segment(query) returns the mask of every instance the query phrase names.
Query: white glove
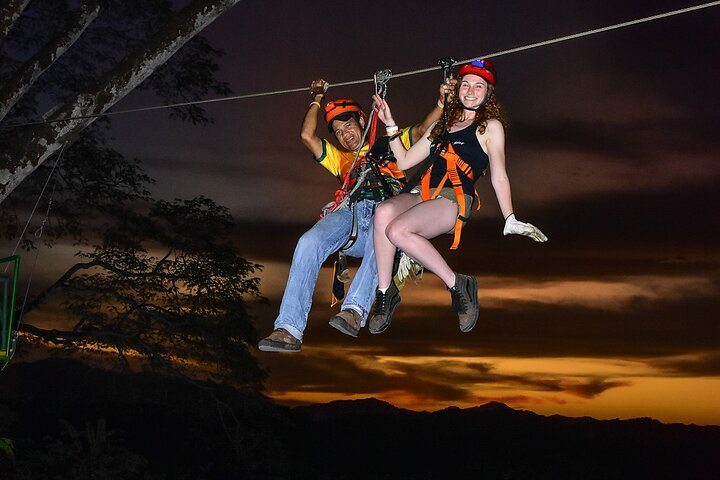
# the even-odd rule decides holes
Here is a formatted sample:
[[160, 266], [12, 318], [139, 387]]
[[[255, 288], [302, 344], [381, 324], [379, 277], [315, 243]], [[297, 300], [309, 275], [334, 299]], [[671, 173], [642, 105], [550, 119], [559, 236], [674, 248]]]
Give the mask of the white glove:
[[538, 242], [543, 242], [547, 241], [547, 237], [536, 227], [529, 223], [525, 223], [517, 220], [514, 214], [512, 214], [507, 217], [503, 231], [503, 235], [514, 234], [527, 236]]
[[417, 280], [422, 278], [424, 267], [403, 252], [401, 254], [395, 279], [397, 284], [401, 289], [408, 277], [416, 284]]

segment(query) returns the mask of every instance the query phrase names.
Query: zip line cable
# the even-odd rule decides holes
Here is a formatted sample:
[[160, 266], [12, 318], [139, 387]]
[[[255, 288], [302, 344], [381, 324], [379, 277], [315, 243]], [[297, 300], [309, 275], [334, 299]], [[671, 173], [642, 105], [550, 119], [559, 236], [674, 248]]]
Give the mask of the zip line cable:
[[[548, 40], [529, 44], [519, 47], [504, 50], [486, 55], [458, 61], [456, 64], [461, 64], [468, 63], [478, 58], [493, 58], [562, 42], [622, 28], [661, 19], [686, 13], [693, 11], [720, 5], [720, 0], [708, 3], [685, 8], [616, 24]], [[394, 77], [400, 77], [433, 71], [442, 68], [438, 66], [392, 75]], [[351, 85], [351, 82], [346, 83]]]
[[[468, 63], [477, 58], [494, 58], [584, 37], [662, 19], [716, 6], [720, 5], [720, 0], [706, 3], [637, 19], [543, 41], [458, 61], [456, 64]], [[249, 94], [230, 96], [218, 98], [177, 103], [113, 111], [90, 115], [78, 116], [59, 119], [37, 121], [17, 124], [8, 124], [1, 128], [10, 128], [46, 124], [116, 115], [149, 111], [195, 105], [209, 104], [227, 101], [239, 100], [307, 91], [307, 86], [288, 89]], [[404, 77], [439, 70], [440, 65], [426, 68], [414, 70], [391, 75], [395, 77]], [[374, 78], [369, 78], [330, 84], [328, 88], [374, 82]]]

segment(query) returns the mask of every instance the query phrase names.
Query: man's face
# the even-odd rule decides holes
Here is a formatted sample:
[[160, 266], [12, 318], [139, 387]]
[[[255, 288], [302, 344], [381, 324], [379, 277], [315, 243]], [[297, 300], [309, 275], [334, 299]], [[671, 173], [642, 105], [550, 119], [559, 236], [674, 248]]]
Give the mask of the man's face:
[[340, 144], [347, 150], [354, 151], [359, 148], [362, 137], [362, 128], [354, 117], [344, 121], [340, 120], [333, 120], [332, 125], [333, 131]]

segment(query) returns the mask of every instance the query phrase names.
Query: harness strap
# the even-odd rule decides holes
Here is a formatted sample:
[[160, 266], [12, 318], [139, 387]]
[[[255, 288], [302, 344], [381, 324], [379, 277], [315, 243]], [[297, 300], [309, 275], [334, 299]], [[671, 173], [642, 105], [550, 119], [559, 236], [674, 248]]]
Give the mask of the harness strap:
[[339, 253], [338, 260], [334, 261], [330, 305], [332, 307], [345, 297], [345, 283], [349, 283], [351, 279], [348, 267], [346, 255], [341, 250]]
[[[453, 250], [458, 248], [460, 242], [461, 232], [464, 222], [467, 222], [468, 218], [464, 216], [466, 209], [466, 204], [465, 195], [462, 186], [462, 182], [458, 173], [458, 169], [471, 180], [474, 181], [474, 174], [470, 165], [459, 157], [453, 148], [452, 144], [448, 144], [447, 149], [438, 153], [446, 160], [446, 173], [431, 194], [430, 189], [430, 180], [432, 169], [432, 164], [423, 176], [421, 180], [421, 197], [424, 201], [434, 199], [438, 196], [445, 184], [449, 181], [454, 191], [459, 211], [453, 230], [454, 232], [454, 238], [450, 249]], [[480, 200], [476, 189], [474, 189], [474, 195], [477, 202], [477, 209], [480, 209]]]
[[352, 226], [350, 235], [348, 239], [344, 245], [340, 249], [341, 252], [350, 248], [354, 244], [357, 239], [358, 233], [358, 219], [356, 203], [353, 203], [350, 207], [352, 211]]

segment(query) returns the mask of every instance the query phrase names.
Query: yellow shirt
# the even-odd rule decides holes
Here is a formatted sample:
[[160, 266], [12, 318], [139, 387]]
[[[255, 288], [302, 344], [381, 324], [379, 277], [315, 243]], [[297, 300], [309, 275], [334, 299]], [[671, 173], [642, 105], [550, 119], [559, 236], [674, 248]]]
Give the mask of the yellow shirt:
[[[322, 138], [322, 145], [323, 151], [316, 161], [325, 168], [342, 181], [345, 177], [355, 157], [355, 152], [342, 150], [332, 144], [326, 140]], [[384, 176], [399, 179], [404, 179], [405, 175], [403, 171], [397, 168], [396, 162], [389, 162], [387, 165], [379, 166], [380, 171]], [[401, 140], [406, 149], [409, 149], [412, 145], [411, 131], [413, 127], [406, 127], [401, 130]], [[368, 150], [367, 142], [360, 151], [360, 155], [363, 157]]]

